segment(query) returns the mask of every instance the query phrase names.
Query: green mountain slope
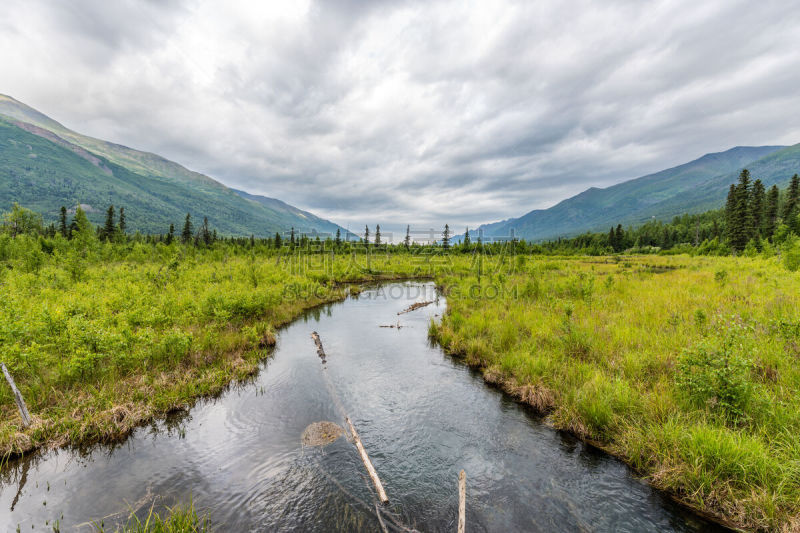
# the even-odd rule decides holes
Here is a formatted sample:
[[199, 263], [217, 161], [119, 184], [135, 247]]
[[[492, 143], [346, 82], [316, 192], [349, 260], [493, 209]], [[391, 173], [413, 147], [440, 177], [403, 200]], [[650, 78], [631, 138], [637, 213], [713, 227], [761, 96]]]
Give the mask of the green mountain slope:
[[754, 147], [736, 147], [724, 152], [708, 154], [694, 161], [656, 173], [628, 181], [603, 189], [591, 188], [548, 209], [532, 211], [520, 217], [481, 226], [485, 235], [497, 237], [512, 235], [528, 240], [542, 240], [575, 235], [588, 231], [603, 231], [616, 224], [637, 225], [653, 218], [664, 220], [686, 213], [696, 213], [722, 206], [730, 183], [735, 182], [742, 167], [750, 169], [754, 179], [760, 178], [768, 185], [777, 184], [784, 187], [793, 174], [800, 169], [800, 145], [789, 147], [774, 146]]
[[223, 234], [264, 236], [294, 228], [301, 232], [334, 233], [339, 226], [274, 199], [252, 196], [235, 191], [210, 178], [157, 155], [81, 135], [68, 129], [45, 115], [9, 97], [0, 95], [0, 209], [5, 210], [14, 201], [42, 213], [47, 220], [56, 220], [61, 205], [73, 206], [79, 203], [89, 206], [89, 217], [95, 224], [103, 220], [105, 208], [110, 204], [125, 206], [129, 229], [145, 232], [166, 232], [172, 222], [179, 232], [186, 212], [191, 213], [197, 224], [207, 215], [211, 226]]

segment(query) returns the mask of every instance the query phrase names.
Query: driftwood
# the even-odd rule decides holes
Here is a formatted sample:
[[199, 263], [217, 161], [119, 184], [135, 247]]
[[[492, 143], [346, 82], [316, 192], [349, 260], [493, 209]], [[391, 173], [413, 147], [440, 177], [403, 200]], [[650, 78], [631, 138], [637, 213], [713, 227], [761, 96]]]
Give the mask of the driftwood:
[[368, 456], [359, 436], [355, 428], [349, 418], [345, 418], [362, 460], [375, 487], [381, 502], [385, 504], [389, 501], [382, 484]]
[[423, 308], [435, 302], [433, 301], [425, 301], [423, 302], [417, 302], [411, 305], [402, 311], [397, 313], [399, 315], [411, 312], [420, 308]]
[[464, 470], [461, 470], [459, 477], [459, 500], [458, 533], [465, 533], [465, 508], [466, 504], [465, 500], [466, 496], [466, 475]]
[[320, 358], [324, 361], [326, 360], [326, 355], [322, 345], [321, 340], [317, 332], [315, 331], [310, 334], [315, 343], [317, 347], [317, 353]]
[[16, 403], [19, 409], [22, 420], [23, 427], [28, 427], [31, 425], [32, 421], [22, 395], [18, 389], [12, 377], [4, 363], [0, 363], [3, 372], [13, 392]]

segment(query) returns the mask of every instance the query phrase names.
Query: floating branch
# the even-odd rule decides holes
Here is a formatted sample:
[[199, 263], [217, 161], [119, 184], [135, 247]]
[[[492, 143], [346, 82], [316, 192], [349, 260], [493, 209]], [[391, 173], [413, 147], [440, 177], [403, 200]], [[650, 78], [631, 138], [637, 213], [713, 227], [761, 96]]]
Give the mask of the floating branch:
[[4, 363], [0, 363], [3, 372], [14, 394], [15, 401], [19, 409], [22, 420], [23, 427], [28, 427], [31, 425], [32, 421], [22, 395], [18, 389], [12, 377]]
[[349, 418], [346, 418], [346, 421], [362, 460], [375, 487], [381, 502], [385, 504], [389, 501], [382, 484], [370, 460], [355, 428]]
[[462, 469], [459, 475], [459, 500], [458, 533], [465, 533], [465, 520], [466, 478], [465, 471]]
[[411, 305], [404, 310], [400, 312], [396, 313], [399, 315], [413, 311], [427, 306], [435, 302], [433, 301], [426, 301], [422, 302], [417, 302]]

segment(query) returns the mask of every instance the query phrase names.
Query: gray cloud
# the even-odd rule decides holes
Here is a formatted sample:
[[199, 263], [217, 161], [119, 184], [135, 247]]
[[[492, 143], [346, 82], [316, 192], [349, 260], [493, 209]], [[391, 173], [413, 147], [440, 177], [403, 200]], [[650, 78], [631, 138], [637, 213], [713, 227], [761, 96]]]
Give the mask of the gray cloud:
[[667, 1], [645, 3], [621, 0], [605, 2], [316, 2], [270, 3], [192, 1], [176, 2], [12, 1], [0, 23], [0, 57], [4, 91], [79, 131], [164, 155], [235, 187], [278, 198], [354, 228], [379, 223], [385, 228], [476, 225], [546, 207], [592, 186], [605, 186], [737, 145], [792, 144], [800, 141], [800, 14], [791, 1]]

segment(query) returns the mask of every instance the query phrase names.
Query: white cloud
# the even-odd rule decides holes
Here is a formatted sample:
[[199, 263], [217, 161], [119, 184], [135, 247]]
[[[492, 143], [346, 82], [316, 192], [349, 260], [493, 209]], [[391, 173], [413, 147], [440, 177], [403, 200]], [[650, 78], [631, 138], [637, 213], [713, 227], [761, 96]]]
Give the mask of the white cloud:
[[4, 65], [1, 90], [79, 131], [164, 155], [233, 186], [281, 199], [353, 227], [379, 223], [385, 228], [450, 224], [455, 228], [505, 218], [550, 205], [590, 186], [605, 186], [736, 145], [791, 144], [800, 141], [800, 14], [791, 1], [755, 3], [742, 1], [580, 2], [262, 2], [73, 2], [12, 0], [0, 25], [0, 62]]

